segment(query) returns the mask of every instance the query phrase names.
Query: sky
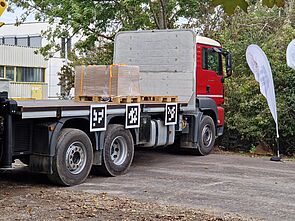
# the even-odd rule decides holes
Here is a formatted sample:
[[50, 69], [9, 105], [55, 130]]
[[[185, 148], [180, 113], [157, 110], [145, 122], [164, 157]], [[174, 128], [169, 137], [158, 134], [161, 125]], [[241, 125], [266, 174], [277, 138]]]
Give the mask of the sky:
[[[20, 8], [14, 8], [15, 12], [13, 13], [5, 11], [2, 15], [0, 19], [0, 21], [5, 23], [7, 24], [11, 23], [15, 23], [17, 17], [20, 17], [23, 12]], [[34, 21], [34, 15], [30, 15], [27, 20], [27, 22]]]

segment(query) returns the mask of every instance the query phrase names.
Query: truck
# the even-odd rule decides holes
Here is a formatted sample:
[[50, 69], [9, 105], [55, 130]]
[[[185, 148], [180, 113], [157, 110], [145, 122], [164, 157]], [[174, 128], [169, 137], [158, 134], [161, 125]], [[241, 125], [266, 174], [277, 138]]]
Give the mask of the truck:
[[209, 38], [197, 36], [192, 30], [161, 30], [159, 31], [139, 31], [121, 32], [116, 35], [114, 49], [114, 64], [138, 65], [140, 69], [140, 79], [141, 95], [140, 99], [130, 102], [91, 101], [79, 102], [72, 100], [12, 100], [5, 91], [0, 93], [0, 165], [1, 169], [11, 169], [15, 160], [19, 160], [28, 166], [32, 172], [47, 174], [50, 180], [56, 184], [66, 186], [70, 186], [83, 183], [91, 171], [108, 176], [117, 176], [127, 172], [132, 162], [134, 155], [134, 150], [138, 147], [172, 147], [189, 149], [193, 154], [207, 155], [212, 151], [216, 137], [222, 136], [224, 128], [224, 79], [232, 74], [232, 57], [230, 53], [223, 49], [219, 42]]

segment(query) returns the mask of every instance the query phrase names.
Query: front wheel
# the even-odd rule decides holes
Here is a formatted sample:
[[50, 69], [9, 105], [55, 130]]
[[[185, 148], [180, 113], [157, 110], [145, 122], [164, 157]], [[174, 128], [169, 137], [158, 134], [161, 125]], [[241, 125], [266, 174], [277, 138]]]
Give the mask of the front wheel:
[[210, 154], [211, 151], [213, 150], [215, 141], [216, 135], [215, 125], [213, 120], [210, 116], [204, 115], [202, 118], [200, 126], [199, 136], [197, 146], [197, 148], [191, 150], [191, 153], [195, 155], [199, 155], [204, 156]]
[[215, 141], [216, 134], [215, 129], [215, 125], [213, 120], [211, 117], [204, 115], [206, 116], [203, 116], [200, 127], [200, 134], [198, 142], [198, 153], [203, 156], [210, 154], [211, 151], [213, 150]]
[[126, 130], [123, 125], [112, 124], [114, 125], [109, 125], [106, 134], [105, 138], [103, 151], [102, 156], [102, 166], [95, 166], [94, 171], [106, 176], [114, 176], [121, 175], [127, 172], [132, 162], [134, 154], [134, 145], [132, 136], [129, 130]]
[[80, 130], [76, 129], [68, 128], [64, 128], [61, 132], [59, 136], [56, 148], [56, 153], [53, 159], [53, 167], [52, 165], [53, 174], [48, 176], [51, 181], [57, 184], [65, 186], [70, 186], [78, 184], [83, 182], [87, 177], [91, 169], [92, 164], [93, 160], [93, 151], [92, 144], [87, 134]]

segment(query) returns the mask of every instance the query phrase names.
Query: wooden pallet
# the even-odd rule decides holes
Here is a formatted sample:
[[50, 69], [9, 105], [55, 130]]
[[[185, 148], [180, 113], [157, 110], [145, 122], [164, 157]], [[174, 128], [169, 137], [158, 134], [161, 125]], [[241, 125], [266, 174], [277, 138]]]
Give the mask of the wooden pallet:
[[178, 96], [141, 96], [141, 102], [144, 103], [144, 102], [151, 103], [149, 102], [162, 103], [177, 102], [178, 100]]
[[75, 99], [75, 101], [80, 102], [90, 102], [103, 103], [101, 102], [110, 103], [139, 103], [140, 101], [140, 96], [116, 96], [112, 97], [96, 96], [76, 96]]
[[118, 104], [123, 103], [167, 103], [176, 102], [178, 101], [178, 97], [176, 96], [116, 96], [112, 97], [94, 96], [76, 96], [75, 99], [76, 102], [91, 102], [100, 103], [104, 102], [109, 103], [114, 103]]
[[116, 103], [139, 103], [140, 101], [140, 96], [121, 96], [117, 97], [113, 97], [111, 98], [111, 102]]

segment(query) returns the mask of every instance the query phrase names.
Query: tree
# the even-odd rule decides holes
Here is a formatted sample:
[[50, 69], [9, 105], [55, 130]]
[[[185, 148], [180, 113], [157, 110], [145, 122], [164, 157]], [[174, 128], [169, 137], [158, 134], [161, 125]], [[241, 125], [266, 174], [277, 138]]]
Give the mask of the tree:
[[[101, 48], [104, 43], [109, 43], [113, 42], [116, 33], [121, 30], [156, 29], [177, 28], [183, 26], [188, 27], [197, 22], [194, 18], [202, 17], [206, 8], [210, 13], [214, 12], [214, 6], [210, 5], [207, 0], [202, 0], [198, 1], [194, 0], [103, 0], [99, 1], [87, 0], [83, 1], [77, 0], [62, 0], [58, 1], [52, 0], [11, 0], [14, 5], [22, 8], [27, 11], [21, 17], [19, 21], [24, 21], [29, 14], [34, 13], [39, 21], [48, 21], [52, 26], [42, 34], [48, 39], [48, 45], [44, 46], [40, 51], [43, 55], [49, 55], [50, 50], [56, 51], [60, 50], [57, 39], [64, 38], [69, 38], [74, 35], [81, 35], [81, 41], [75, 45], [75, 50], [84, 53], [90, 51], [97, 46]], [[179, 22], [180, 18], [185, 20], [184, 24]]]
[[[212, 0], [213, 5], [218, 6], [218, 5], [222, 5], [227, 14], [232, 15], [235, 11], [236, 8], [239, 7], [246, 12], [249, 6], [249, 3], [245, 0], [234, 0], [236, 1], [228, 0]], [[262, 4], [270, 8], [275, 7], [273, 6], [283, 7], [285, 6], [286, 0], [262, 0]], [[256, 0], [255, 2], [257, 2]]]
[[260, 93], [258, 84], [254, 79], [253, 75], [250, 71], [245, 58], [245, 52], [248, 45], [255, 43], [262, 47], [268, 57], [272, 67], [275, 87], [277, 100], [277, 107], [279, 118], [279, 127], [282, 145], [281, 146], [284, 153], [292, 154], [295, 152], [294, 139], [295, 130], [294, 111], [295, 90], [294, 86], [295, 82], [295, 74], [286, 64], [285, 52], [288, 44], [295, 36], [295, 31], [288, 20], [288, 11], [290, 10], [287, 6], [284, 10], [276, 8], [268, 9], [257, 4], [250, 6], [248, 14], [239, 12], [225, 20], [224, 26], [220, 34], [224, 47], [228, 48], [233, 54], [235, 71], [235, 75], [231, 78], [226, 80], [226, 103], [225, 101], [227, 134], [231, 135], [235, 133], [248, 148], [259, 143], [273, 147], [275, 146], [275, 125], [265, 99]]
[[58, 85], [61, 86], [61, 98], [64, 99], [70, 99], [69, 97], [71, 89], [74, 87], [75, 71], [74, 73], [73, 67], [72, 67], [68, 65], [63, 65], [61, 68], [60, 72], [58, 72], [59, 80], [59, 81]]

